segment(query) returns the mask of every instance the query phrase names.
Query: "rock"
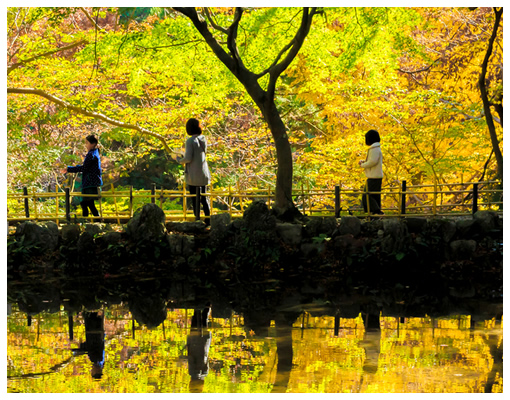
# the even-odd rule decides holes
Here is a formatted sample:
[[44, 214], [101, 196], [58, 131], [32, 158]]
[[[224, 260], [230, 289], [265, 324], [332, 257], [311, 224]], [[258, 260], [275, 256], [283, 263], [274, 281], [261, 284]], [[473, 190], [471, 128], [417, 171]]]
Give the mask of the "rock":
[[426, 228], [427, 223], [427, 219], [425, 218], [411, 217], [403, 219], [405, 222], [409, 233], [422, 234]]
[[351, 234], [346, 234], [335, 237], [333, 243], [337, 253], [350, 255], [357, 254], [361, 253], [365, 244], [365, 239], [357, 239]]
[[426, 229], [427, 235], [434, 236], [439, 236], [445, 243], [449, 243], [455, 235], [457, 231], [457, 227], [455, 222], [450, 220], [437, 218], [434, 218], [427, 221]]
[[322, 234], [331, 237], [337, 228], [338, 224], [336, 217], [309, 217], [304, 228], [304, 234], [309, 238], [317, 237]]
[[375, 235], [380, 231], [384, 231], [383, 219], [372, 219], [367, 221], [363, 221], [361, 224], [361, 231], [363, 235], [371, 236]]
[[81, 231], [80, 226], [75, 224], [66, 224], [68, 225], [63, 225], [60, 232], [62, 239], [65, 245], [70, 244], [76, 242], [79, 238]]
[[136, 211], [132, 219], [128, 223], [126, 227], [126, 232], [130, 239], [136, 242], [145, 241], [153, 241], [160, 240], [165, 234], [164, 227], [165, 219], [165, 215], [162, 209], [154, 203], [148, 203]]
[[360, 220], [356, 217], [350, 216], [344, 216], [342, 217], [341, 218], [340, 225], [338, 228], [338, 233], [341, 235], [352, 234], [350, 235], [356, 236], [360, 234], [361, 230], [361, 224]]
[[451, 254], [453, 259], [459, 260], [470, 259], [473, 255], [476, 250], [477, 244], [475, 240], [457, 240], [450, 243]]
[[202, 234], [206, 232], [206, 225], [204, 221], [200, 220], [199, 221], [185, 222], [168, 222], [166, 225], [166, 230], [169, 232], [174, 232], [192, 234]]
[[83, 232], [80, 236], [78, 240], [77, 247], [78, 253], [81, 255], [85, 255], [90, 254], [93, 250], [95, 245], [94, 243], [94, 239], [93, 235], [89, 232]]
[[303, 243], [300, 248], [302, 253], [305, 258], [314, 257], [318, 255], [324, 251], [324, 244], [322, 243]]
[[188, 257], [195, 252], [195, 238], [192, 236], [185, 235], [177, 233], [178, 234], [170, 234], [166, 237], [169, 244], [172, 254], [180, 256]]
[[481, 232], [481, 228], [477, 225], [473, 219], [461, 219], [456, 222], [456, 229], [458, 233], [459, 238], [463, 239], [464, 238], [472, 237], [478, 232], [482, 233]]
[[211, 232], [216, 232], [214, 231], [222, 232], [226, 231], [227, 227], [231, 222], [231, 215], [228, 213], [223, 213], [219, 214], [216, 214], [211, 216]]
[[479, 226], [484, 234], [488, 233], [494, 230], [499, 228], [499, 217], [497, 213], [492, 211], [477, 211], [473, 217], [478, 226]]
[[255, 201], [245, 210], [243, 214], [244, 224], [248, 231], [268, 231], [276, 229], [276, 218], [270, 211], [267, 206], [265, 202], [259, 201]]
[[93, 236], [99, 235], [102, 231], [101, 226], [98, 225], [100, 224], [85, 224], [84, 227], [84, 231], [87, 232], [88, 232]]
[[188, 257], [193, 254], [195, 253], [195, 238], [192, 236], [184, 235], [182, 239], [182, 254], [184, 257]]
[[55, 222], [35, 223], [30, 221], [26, 221], [19, 225], [16, 230], [15, 237], [17, 241], [23, 240], [23, 246], [27, 247], [38, 248], [39, 252], [53, 251], [58, 247], [59, 233], [58, 227]]
[[171, 234], [167, 235], [167, 240], [169, 244], [171, 253], [173, 254], [180, 255], [182, 254], [182, 235], [180, 234]]
[[100, 240], [100, 241], [108, 246], [109, 245], [113, 245], [117, 244], [121, 241], [122, 235], [120, 232], [110, 231], [112, 232], [107, 232], [98, 238], [97, 237], [96, 241]]
[[276, 230], [279, 236], [283, 241], [286, 245], [296, 246], [300, 244], [302, 239], [302, 225], [298, 224], [286, 223], [276, 223]]
[[385, 219], [383, 221], [384, 235], [381, 243], [381, 247], [384, 252], [389, 253], [397, 253], [406, 250], [410, 237], [407, 229], [407, 225], [402, 221], [398, 219]]

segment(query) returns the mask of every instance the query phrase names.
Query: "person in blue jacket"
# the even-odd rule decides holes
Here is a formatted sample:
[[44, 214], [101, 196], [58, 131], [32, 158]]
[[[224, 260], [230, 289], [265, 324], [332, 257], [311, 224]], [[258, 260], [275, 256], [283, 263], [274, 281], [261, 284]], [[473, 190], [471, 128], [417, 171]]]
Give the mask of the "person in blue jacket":
[[[86, 137], [85, 144], [88, 152], [82, 165], [67, 167], [67, 172], [74, 173], [82, 172], [82, 194], [93, 194], [97, 195], [99, 192], [99, 187], [102, 186], [102, 174], [101, 163], [98, 146], [98, 140], [95, 135], [90, 135]], [[83, 197], [80, 204], [82, 208], [83, 216], [88, 217], [90, 211], [94, 216], [99, 217], [99, 212], [96, 207], [94, 201], [98, 199], [97, 197]], [[99, 221], [98, 217], [94, 220]]]

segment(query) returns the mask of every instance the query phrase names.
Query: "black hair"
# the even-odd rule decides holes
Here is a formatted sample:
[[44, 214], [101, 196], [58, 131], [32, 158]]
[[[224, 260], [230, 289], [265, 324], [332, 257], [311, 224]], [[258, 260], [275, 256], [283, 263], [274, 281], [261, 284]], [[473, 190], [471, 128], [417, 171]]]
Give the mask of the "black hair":
[[377, 142], [380, 142], [380, 137], [379, 133], [375, 130], [369, 130], [365, 135], [365, 139], [366, 145], [370, 146], [371, 145]]
[[97, 145], [98, 144], [98, 140], [96, 136], [93, 134], [86, 136], [86, 139], [89, 143]]
[[193, 118], [191, 118], [187, 121], [186, 126], [186, 130], [189, 135], [200, 135], [202, 132], [202, 130], [197, 119]]

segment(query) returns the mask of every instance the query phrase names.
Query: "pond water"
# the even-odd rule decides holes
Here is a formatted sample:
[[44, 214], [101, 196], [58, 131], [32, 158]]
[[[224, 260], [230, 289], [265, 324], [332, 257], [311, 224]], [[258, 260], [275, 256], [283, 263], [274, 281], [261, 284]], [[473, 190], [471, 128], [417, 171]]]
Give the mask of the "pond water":
[[41, 297], [41, 310], [26, 311], [28, 300], [9, 304], [7, 320], [7, 392], [40, 393], [67, 392], [90, 393], [185, 393], [193, 392], [214, 393], [280, 392], [299, 393], [380, 393], [394, 392], [421, 393], [464, 393], [503, 392], [502, 367], [503, 332], [501, 316], [459, 314], [439, 316], [423, 315], [419, 317], [361, 313], [345, 318], [320, 307], [319, 302], [312, 306], [286, 304], [287, 311], [273, 313], [269, 319], [260, 312], [236, 312], [215, 307], [214, 302], [197, 309], [181, 307], [172, 300], [135, 307], [136, 302], [99, 301], [91, 308], [64, 298], [59, 305]]

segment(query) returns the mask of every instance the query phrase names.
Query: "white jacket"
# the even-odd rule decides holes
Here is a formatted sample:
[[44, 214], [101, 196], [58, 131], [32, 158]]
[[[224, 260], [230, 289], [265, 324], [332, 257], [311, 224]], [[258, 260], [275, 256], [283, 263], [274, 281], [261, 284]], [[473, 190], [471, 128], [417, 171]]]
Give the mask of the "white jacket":
[[371, 145], [368, 151], [366, 161], [360, 164], [365, 170], [365, 174], [368, 179], [379, 179], [383, 178], [382, 163], [383, 159], [379, 141]]

